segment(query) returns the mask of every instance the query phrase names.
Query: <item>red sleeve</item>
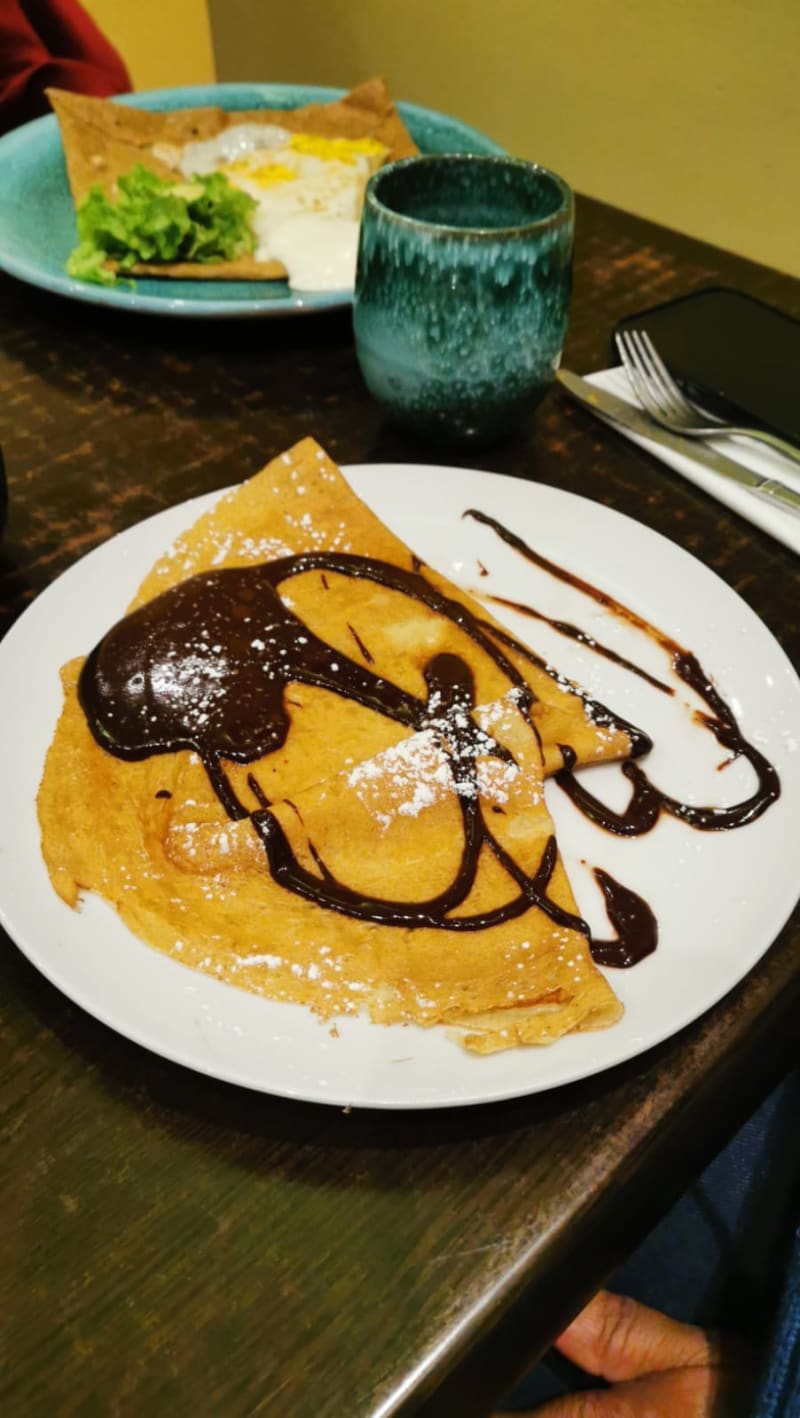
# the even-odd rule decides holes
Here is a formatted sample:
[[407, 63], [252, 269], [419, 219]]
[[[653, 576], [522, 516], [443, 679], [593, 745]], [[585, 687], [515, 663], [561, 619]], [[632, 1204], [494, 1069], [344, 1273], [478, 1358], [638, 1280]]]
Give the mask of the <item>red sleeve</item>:
[[130, 90], [131, 84], [124, 62], [76, 0], [0, 0], [0, 133], [50, 111], [44, 91], [50, 85], [75, 92], [103, 97]]

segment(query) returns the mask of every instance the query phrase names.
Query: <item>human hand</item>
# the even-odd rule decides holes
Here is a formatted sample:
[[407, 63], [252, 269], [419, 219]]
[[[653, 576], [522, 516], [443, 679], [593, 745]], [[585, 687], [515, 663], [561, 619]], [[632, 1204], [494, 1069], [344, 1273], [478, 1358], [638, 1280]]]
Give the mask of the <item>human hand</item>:
[[556, 1341], [557, 1349], [580, 1368], [611, 1383], [609, 1389], [581, 1392], [553, 1400], [535, 1410], [535, 1418], [679, 1418], [731, 1418], [744, 1412], [749, 1390], [748, 1366], [742, 1347], [704, 1330], [678, 1322], [631, 1299], [601, 1290]]

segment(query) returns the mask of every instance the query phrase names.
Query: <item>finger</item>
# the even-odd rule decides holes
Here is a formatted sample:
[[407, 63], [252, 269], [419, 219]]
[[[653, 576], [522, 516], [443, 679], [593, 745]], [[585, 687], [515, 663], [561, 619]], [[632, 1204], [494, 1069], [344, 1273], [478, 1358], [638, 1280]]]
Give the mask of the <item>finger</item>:
[[620, 1384], [608, 1390], [583, 1392], [552, 1400], [528, 1414], [517, 1414], [514, 1418], [679, 1418], [733, 1418], [741, 1409], [727, 1406], [720, 1407], [719, 1371], [705, 1368], [692, 1368], [652, 1375]]
[[645, 1374], [677, 1368], [718, 1365], [720, 1361], [719, 1341], [698, 1327], [682, 1324], [634, 1300], [601, 1290], [557, 1340], [556, 1347], [570, 1360], [584, 1370], [613, 1382], [636, 1378]]

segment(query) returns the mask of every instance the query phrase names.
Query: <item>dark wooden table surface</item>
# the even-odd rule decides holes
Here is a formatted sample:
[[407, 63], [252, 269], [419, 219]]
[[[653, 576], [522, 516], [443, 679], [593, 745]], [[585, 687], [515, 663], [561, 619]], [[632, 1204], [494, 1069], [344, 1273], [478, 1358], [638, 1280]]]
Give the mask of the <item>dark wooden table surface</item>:
[[[249, 1094], [171, 1065], [119, 1037], [59, 995], [3, 936], [0, 1097], [4, 1128], [1, 1181], [3, 1370], [0, 1405], [4, 1414], [278, 1414], [296, 1418], [379, 1418], [416, 1413], [477, 1418], [493, 1404], [763, 1096], [791, 1057], [800, 985], [800, 930], [796, 917], [751, 976], [699, 1022], [645, 1056], [592, 1080], [507, 1105], [413, 1115], [341, 1111]], [[303, 434], [315, 433], [340, 462], [432, 458], [389, 431], [359, 381], [346, 314], [276, 322], [160, 321], [65, 302], [2, 278], [0, 285], [0, 431], [10, 482], [9, 523], [0, 555], [0, 633], [60, 571], [104, 539], [174, 502], [237, 481]], [[514, 441], [468, 462], [595, 497], [667, 535], [711, 566], [754, 607], [791, 653], [798, 651], [798, 565], [789, 553], [553, 392]], [[619, 316], [707, 283], [730, 283], [800, 314], [800, 289], [792, 280], [598, 204], [582, 201], [579, 210], [574, 313], [565, 362], [582, 373], [608, 362], [611, 325]]]

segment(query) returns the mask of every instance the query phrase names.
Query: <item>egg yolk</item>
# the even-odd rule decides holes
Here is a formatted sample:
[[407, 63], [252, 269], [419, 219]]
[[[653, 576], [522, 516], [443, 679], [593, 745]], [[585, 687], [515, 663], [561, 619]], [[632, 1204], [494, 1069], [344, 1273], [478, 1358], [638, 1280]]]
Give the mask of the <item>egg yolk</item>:
[[372, 138], [365, 138], [353, 140], [339, 137], [329, 138], [301, 133], [291, 135], [288, 146], [297, 152], [317, 157], [328, 162], [332, 160], [353, 164], [358, 156], [373, 156], [385, 151], [384, 145]]
[[296, 180], [298, 175], [296, 171], [285, 164], [279, 163], [264, 163], [257, 166], [247, 159], [241, 159], [224, 165], [221, 170], [226, 174], [240, 175], [248, 178], [261, 186], [265, 187]]

